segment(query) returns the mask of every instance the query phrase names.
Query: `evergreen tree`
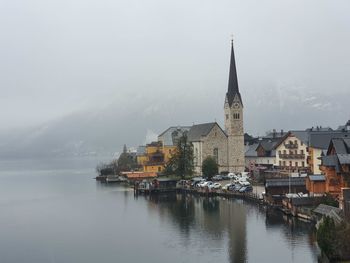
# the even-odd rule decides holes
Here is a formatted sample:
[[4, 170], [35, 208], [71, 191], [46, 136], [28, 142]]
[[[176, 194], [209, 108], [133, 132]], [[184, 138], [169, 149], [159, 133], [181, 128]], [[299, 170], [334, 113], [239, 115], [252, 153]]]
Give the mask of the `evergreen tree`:
[[202, 164], [202, 169], [204, 177], [206, 177], [209, 179], [211, 179], [214, 175], [218, 173], [218, 167], [217, 163], [213, 157], [209, 156], [206, 158], [205, 158]]
[[193, 146], [191, 142], [189, 142], [186, 134], [185, 134], [179, 138], [177, 145], [176, 151], [172, 157], [167, 165], [165, 170], [169, 173], [169, 172], [173, 172], [177, 175], [182, 177], [183, 178], [186, 176], [192, 176], [193, 174], [194, 169], [193, 160]]

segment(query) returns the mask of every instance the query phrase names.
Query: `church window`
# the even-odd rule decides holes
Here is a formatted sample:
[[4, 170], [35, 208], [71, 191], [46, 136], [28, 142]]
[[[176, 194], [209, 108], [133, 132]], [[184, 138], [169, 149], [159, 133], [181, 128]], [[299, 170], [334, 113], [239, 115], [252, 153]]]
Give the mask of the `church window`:
[[238, 113], [234, 113], [233, 116], [234, 119], [239, 119], [240, 118], [240, 114]]
[[218, 148], [214, 148], [213, 151], [213, 155], [216, 162], [217, 164], [218, 162]]
[[226, 114], [226, 120], [230, 117], [228, 116], [230, 115]]

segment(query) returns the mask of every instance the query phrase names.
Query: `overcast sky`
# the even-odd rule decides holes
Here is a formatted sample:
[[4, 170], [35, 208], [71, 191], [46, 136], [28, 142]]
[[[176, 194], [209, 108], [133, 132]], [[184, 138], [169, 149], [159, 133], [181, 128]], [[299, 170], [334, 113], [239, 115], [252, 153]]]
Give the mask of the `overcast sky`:
[[[188, 110], [188, 116], [177, 116], [174, 110], [169, 113], [169, 118], [174, 120], [174, 125], [217, 120], [222, 123], [224, 95], [227, 89], [230, 45], [230, 35], [234, 33], [234, 38], [239, 84], [245, 107], [245, 127], [248, 132], [261, 133], [268, 128], [300, 128], [317, 124], [341, 125], [350, 115], [350, 110], [337, 102], [337, 98], [343, 99], [350, 94], [350, 1], [296, 0], [285, 1], [181, 0], [174, 1], [156, 0], [56, 0], [0, 0], [0, 117], [1, 129], [40, 124], [76, 112], [101, 110], [107, 105], [116, 104], [115, 111], [124, 111], [144, 99], [148, 106], [140, 110], [155, 113], [176, 106]], [[283, 123], [278, 123], [284, 116], [288, 116], [288, 120]], [[196, 107], [204, 110], [195, 111]]]

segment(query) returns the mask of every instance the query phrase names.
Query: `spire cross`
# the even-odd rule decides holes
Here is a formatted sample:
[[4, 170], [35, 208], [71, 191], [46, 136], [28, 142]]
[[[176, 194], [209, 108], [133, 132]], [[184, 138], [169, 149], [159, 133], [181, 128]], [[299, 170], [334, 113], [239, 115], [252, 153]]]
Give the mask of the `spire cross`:
[[231, 43], [233, 46], [234, 37], [232, 33], [231, 36]]

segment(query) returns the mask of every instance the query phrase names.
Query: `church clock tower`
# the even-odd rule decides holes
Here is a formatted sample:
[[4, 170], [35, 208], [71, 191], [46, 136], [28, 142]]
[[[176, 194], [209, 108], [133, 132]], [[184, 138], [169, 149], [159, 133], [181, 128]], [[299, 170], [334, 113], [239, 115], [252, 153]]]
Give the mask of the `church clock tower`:
[[231, 56], [229, 76], [228, 90], [225, 97], [224, 110], [225, 130], [227, 134], [228, 138], [228, 168], [229, 172], [243, 172], [245, 168], [244, 141], [243, 114], [243, 104], [240, 92], [239, 92], [235, 60], [233, 44], [233, 40], [231, 43]]

